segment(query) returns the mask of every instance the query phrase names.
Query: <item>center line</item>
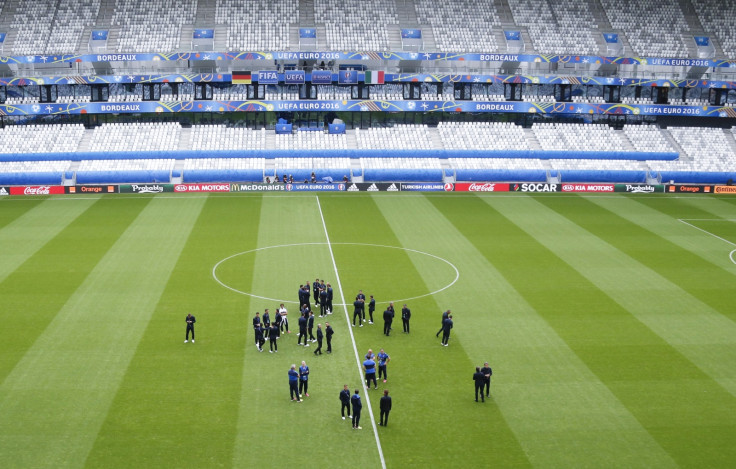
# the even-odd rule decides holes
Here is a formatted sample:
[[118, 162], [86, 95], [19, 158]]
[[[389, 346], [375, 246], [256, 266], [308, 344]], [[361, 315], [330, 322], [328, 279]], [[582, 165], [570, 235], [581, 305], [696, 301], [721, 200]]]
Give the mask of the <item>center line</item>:
[[347, 325], [354, 351], [359, 374], [359, 378], [363, 389], [370, 417], [382, 468], [386, 469], [386, 465], [373, 413], [368, 395], [368, 391], [363, 378], [362, 367], [353, 332], [352, 331], [348, 309], [342, 289], [337, 267], [325, 221], [318, 196], [316, 196], [319, 211], [323, 227], [335, 274], [339, 293], [342, 300], [342, 306], [344, 310]]

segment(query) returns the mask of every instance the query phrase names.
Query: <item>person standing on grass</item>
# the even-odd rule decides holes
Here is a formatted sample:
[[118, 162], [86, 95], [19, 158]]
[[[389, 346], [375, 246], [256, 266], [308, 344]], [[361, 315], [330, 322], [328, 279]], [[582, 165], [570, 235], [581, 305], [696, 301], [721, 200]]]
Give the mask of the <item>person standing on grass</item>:
[[308, 390], [309, 368], [303, 360], [299, 370], [299, 394], [304, 396], [309, 397]]
[[383, 426], [387, 426], [388, 419], [392, 406], [392, 401], [388, 390], [384, 390], [384, 394], [380, 401], [380, 420], [379, 425]]
[[361, 320], [361, 309], [362, 305], [361, 301], [357, 296], [354, 302], [354, 310], [353, 321], [352, 326], [355, 327], [356, 323], [356, 319], [357, 317], [357, 321], [360, 325], [360, 327], [363, 327]]
[[485, 377], [481, 371], [480, 367], [476, 367], [476, 371], [473, 375], [473, 379], [475, 383], [475, 402], [478, 402], [478, 395], [480, 391], [480, 397], [484, 403], [484, 398], [483, 389], [485, 382]]
[[256, 346], [260, 353], [261, 352], [263, 351], [263, 345], [265, 342], [263, 330], [263, 329], [260, 323], [256, 327], [255, 331], [256, 337]]
[[313, 352], [315, 356], [316, 355], [320, 355], [323, 353], [321, 352], [323, 341], [323, 334], [321, 326], [321, 324], [317, 324], [317, 349]]
[[327, 288], [324, 289], [320, 289], [319, 296], [320, 302], [319, 300], [320, 308], [320, 317], [326, 316], [328, 313], [328, 302], [329, 304]]
[[260, 326], [261, 322], [260, 313], [256, 312], [255, 316], [252, 321], [253, 326], [254, 330], [255, 340], [256, 345], [258, 346], [258, 337], [256, 332], [256, 328]]
[[313, 296], [315, 305], [319, 305], [320, 303], [319, 298], [320, 300], [320, 282], [318, 278], [315, 278], [315, 280], [312, 284]]
[[187, 343], [189, 338], [189, 334], [191, 331], [192, 339], [192, 343], [196, 342], [195, 341], [195, 338], [194, 325], [196, 321], [195, 317], [190, 313], [186, 316], [186, 328], [185, 343]]
[[390, 357], [382, 348], [377, 356], [378, 360], [379, 380], [383, 375], [383, 383], [387, 383], [387, 364], [390, 360]]
[[279, 337], [279, 326], [274, 323], [270, 326], [270, 330], [268, 335], [269, 339], [270, 353], [276, 352], [278, 351], [277, 340]]
[[411, 312], [409, 308], [408, 308], [406, 304], [404, 304], [401, 312], [401, 316], [403, 325], [403, 332], [408, 334], [410, 331], [410, 324]]
[[360, 424], [360, 419], [362, 407], [362, 404], [358, 389], [355, 389], [355, 393], [351, 398], [352, 410], [353, 414], [352, 419], [353, 429], [362, 429], [359, 424]]
[[304, 339], [304, 346], [309, 346], [307, 335], [307, 323], [308, 321], [306, 316], [303, 315], [298, 319], [299, 327], [298, 345], [303, 345], [301, 344], [302, 336]]
[[436, 337], [438, 337], [441, 332], [443, 332], [444, 328], [444, 325], [445, 321], [451, 313], [452, 312], [448, 309], [447, 311], [443, 312], [442, 317], [440, 330], [436, 333]]
[[282, 318], [281, 313], [279, 308], [276, 308], [274, 318], [273, 324], [276, 326], [277, 334], [277, 338], [281, 337], [280, 336], [282, 324]]
[[281, 332], [283, 332], [285, 328], [286, 332], [286, 333], [290, 333], [289, 325], [287, 315], [288, 317], [288, 312], [284, 305], [285, 304], [280, 304], [279, 311], [281, 315]]
[[357, 299], [361, 301], [360, 302], [361, 316], [362, 322], [366, 322], [365, 311], [365, 296], [362, 291], [363, 290], [359, 290], [359, 292], [357, 296]]
[[332, 314], [333, 306], [333, 299], [334, 293], [333, 288], [332, 288], [330, 283], [327, 283], [327, 314], [331, 315]]
[[389, 336], [390, 336], [390, 334], [393, 318], [393, 313], [390, 309], [386, 309], [383, 314], [384, 324], [384, 335]]
[[[484, 367], [480, 370], [484, 377], [484, 385], [486, 397], [489, 397], [490, 383], [491, 382], [492, 370], [488, 362], [484, 362]], [[480, 393], [483, 394], [483, 388]]]
[[264, 310], [264, 314], [262, 317], [263, 327], [264, 337], [267, 339], [270, 331], [271, 320], [268, 308]]
[[373, 324], [374, 320], [373, 318], [373, 314], [375, 310], [376, 304], [376, 302], [373, 295], [370, 295], [369, 310], [369, 324]]
[[312, 342], [316, 342], [316, 339], [313, 334], [314, 322], [314, 313], [311, 311], [309, 311], [308, 316], [308, 330], [309, 338]]
[[442, 345], [447, 346], [448, 346], [448, 342], [450, 337], [450, 332], [453, 327], [453, 322], [452, 317], [454, 317], [450, 314], [443, 324], [443, 332]]
[[345, 420], [345, 410], [347, 410], [347, 417], [351, 419], [351, 411], [350, 409], [351, 397], [348, 385], [345, 383], [343, 390], [339, 393], [339, 398], [341, 402], [341, 412], [342, 420]]
[[290, 392], [291, 400], [294, 401], [301, 402], [299, 394], [298, 386], [299, 378], [299, 374], [296, 370], [296, 365], [292, 364], [288, 373]]
[[331, 347], [332, 338], [334, 331], [330, 324], [326, 322], [326, 328], [325, 332], [327, 343], [327, 353], [330, 354], [332, 353], [332, 345]]
[[376, 390], [377, 388], [376, 371], [375, 366], [376, 368], [376, 362], [371, 358], [367, 358], [363, 363], [363, 369], [365, 374], [366, 386], [368, 388], [370, 388], [370, 382], [372, 381]]

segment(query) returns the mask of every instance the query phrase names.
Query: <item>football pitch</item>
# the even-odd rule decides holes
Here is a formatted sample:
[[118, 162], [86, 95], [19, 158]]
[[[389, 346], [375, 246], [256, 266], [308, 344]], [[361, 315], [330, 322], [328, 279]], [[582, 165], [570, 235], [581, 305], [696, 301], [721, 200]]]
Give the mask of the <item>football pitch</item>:
[[[458, 467], [735, 467], [736, 455], [736, 199], [725, 196], [510, 194], [264, 194], [217, 195], [99, 195], [0, 199], [0, 468], [336, 467], [359, 468]], [[334, 327], [333, 354], [313, 355], [316, 345], [297, 346], [297, 287], [318, 277], [334, 287], [334, 314], [314, 321]], [[281, 335], [277, 353], [259, 352], [254, 343], [252, 316], [268, 307], [272, 315], [280, 302], [288, 308], [291, 333]], [[388, 382], [365, 391], [360, 364], [368, 348], [389, 353]], [[363, 395], [362, 431], [341, 419], [338, 395], [345, 383]], [[304, 360], [310, 368], [309, 395], [300, 403], [290, 401], [287, 370]], [[351, 328], [353, 300], [360, 289], [377, 300], [376, 323]], [[472, 375], [487, 360], [493, 369], [490, 399], [475, 403]], [[388, 426], [378, 426], [378, 400], [386, 388], [394, 400]], [[454, 324], [448, 348], [435, 336], [446, 309], [452, 309]], [[398, 311], [390, 337], [383, 334], [382, 313], [391, 300]], [[196, 343], [184, 343], [186, 314], [196, 315]], [[399, 311], [405, 302], [412, 312], [410, 334], [403, 334]]]

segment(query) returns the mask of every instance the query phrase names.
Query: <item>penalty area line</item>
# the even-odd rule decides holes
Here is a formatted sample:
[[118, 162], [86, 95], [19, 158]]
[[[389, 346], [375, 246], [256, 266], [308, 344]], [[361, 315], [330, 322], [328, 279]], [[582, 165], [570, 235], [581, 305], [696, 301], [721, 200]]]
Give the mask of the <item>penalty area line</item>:
[[342, 301], [342, 305], [345, 315], [347, 327], [349, 332], [353, 347], [360, 380], [368, 408], [368, 412], [370, 417], [382, 468], [386, 469], [386, 465], [378, 432], [369, 397], [368, 396], [368, 390], [363, 379], [362, 364], [360, 360], [354, 335], [351, 326], [350, 318], [348, 313], [348, 309], [342, 287], [330, 239], [321, 207], [319, 196], [316, 196], [316, 199], [323, 227], [328, 249], [330, 253], [338, 289]]

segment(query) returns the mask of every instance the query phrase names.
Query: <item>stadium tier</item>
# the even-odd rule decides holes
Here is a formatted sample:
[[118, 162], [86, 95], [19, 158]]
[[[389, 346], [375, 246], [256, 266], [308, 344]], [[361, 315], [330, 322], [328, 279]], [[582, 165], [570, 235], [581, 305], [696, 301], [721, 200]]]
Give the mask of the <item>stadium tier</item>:
[[288, 174], [298, 182], [312, 177], [358, 181], [522, 181], [725, 182], [734, 176], [736, 92], [733, 22], [736, 6], [708, 0], [483, 0], [448, 2], [433, 0], [382, 0], [368, 5], [357, 0], [289, 0], [282, 2], [219, 0], [185, 0], [174, 7], [159, 0], [40, 0], [30, 3], [0, 0], [0, 101], [1, 185], [43, 180], [58, 184], [131, 182], [266, 181]]

